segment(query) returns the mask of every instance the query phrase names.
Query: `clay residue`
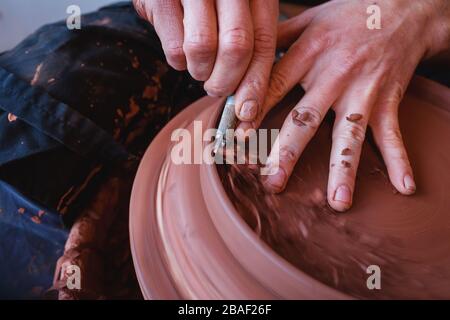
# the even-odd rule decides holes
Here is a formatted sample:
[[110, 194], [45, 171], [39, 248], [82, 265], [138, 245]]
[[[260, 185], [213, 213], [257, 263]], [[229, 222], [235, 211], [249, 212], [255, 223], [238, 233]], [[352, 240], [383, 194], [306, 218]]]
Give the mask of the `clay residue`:
[[17, 120], [17, 116], [11, 113], [9, 113], [7, 117], [8, 121], [8, 122], [12, 123], [10, 122], [15, 122]]
[[103, 26], [108, 25], [112, 23], [112, 20], [108, 17], [104, 17], [106, 18], [103, 18], [92, 23], [92, 25]]
[[292, 113], [292, 119], [295, 125], [300, 126], [307, 126], [307, 123], [311, 121], [312, 117], [310, 113], [306, 111], [307, 112], [300, 113], [296, 110], [293, 110]]
[[353, 122], [357, 122], [363, 119], [363, 116], [362, 115], [357, 113], [353, 113], [346, 117], [347, 121]]
[[341, 151], [341, 155], [348, 156], [353, 155], [353, 151], [349, 148], [346, 148]]
[[32, 79], [30, 84], [33, 86], [36, 85], [40, 78], [41, 70], [42, 72], [43, 63], [39, 64], [36, 68], [35, 73]]
[[[336, 213], [328, 206], [326, 193], [328, 180], [333, 118], [330, 114], [321, 126], [301, 157], [283, 193], [275, 195], [266, 191], [258, 169], [242, 165], [219, 165], [218, 170], [227, 194], [237, 211], [247, 223], [273, 250], [300, 270], [327, 285], [357, 298], [393, 299], [408, 298], [414, 299], [441, 298], [450, 298], [450, 235], [448, 231], [450, 226], [448, 190], [450, 186], [450, 175], [447, 162], [450, 157], [450, 149], [443, 150], [437, 137], [450, 135], [450, 113], [445, 113], [411, 99], [407, 100], [407, 117], [403, 117], [403, 136], [408, 147], [422, 191], [411, 197], [406, 197], [394, 192], [382, 159], [374, 144], [367, 140], [364, 144], [357, 176], [353, 207], [348, 213]], [[288, 106], [269, 114], [270, 123], [263, 123], [263, 128], [279, 128], [292, 108]], [[381, 269], [381, 290], [371, 290], [367, 287], [368, 267], [374, 265]], [[349, 116], [347, 120], [353, 122], [361, 121], [362, 115], [355, 114]], [[351, 167], [349, 162], [343, 160], [335, 165]], [[434, 158], [431, 163], [429, 154], [440, 154], [440, 158]], [[352, 150], [342, 149], [342, 155], [350, 155]]]
[[[316, 187], [307, 194], [301, 195], [288, 194], [282, 197], [266, 192], [261, 181], [258, 171], [249, 170], [245, 165], [223, 165], [220, 169], [224, 185], [229, 196], [244, 219], [262, 239], [283, 257], [301, 270], [324, 283], [356, 297], [377, 297], [377, 295], [367, 289], [364, 277], [368, 266], [374, 264], [382, 266], [383, 272], [383, 284], [395, 282], [400, 277], [397, 266], [399, 262], [393, 253], [388, 250], [378, 250], [383, 247], [395, 246], [395, 242], [389, 239], [381, 239], [375, 236], [359, 231], [337, 216], [327, 205], [325, 192]], [[391, 297], [384, 294], [384, 298]], [[390, 267], [384, 268], [388, 263]]]

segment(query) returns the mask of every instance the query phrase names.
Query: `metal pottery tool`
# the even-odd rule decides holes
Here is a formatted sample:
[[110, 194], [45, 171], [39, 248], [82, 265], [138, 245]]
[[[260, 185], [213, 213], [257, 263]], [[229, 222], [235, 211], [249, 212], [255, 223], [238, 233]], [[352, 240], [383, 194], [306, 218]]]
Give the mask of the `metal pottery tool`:
[[[235, 129], [238, 120], [235, 114], [235, 98], [233, 94], [226, 99], [225, 105], [219, 124], [215, 138], [215, 141], [213, 150], [214, 156], [220, 148], [225, 146], [227, 141], [226, 132], [227, 129]], [[275, 63], [279, 61], [282, 57], [284, 53], [283, 51], [277, 50], [275, 57]]]
[[228, 129], [235, 129], [237, 122], [237, 118], [235, 112], [235, 99], [233, 95], [227, 98], [225, 104], [221, 117], [215, 138], [214, 146], [213, 150], [214, 156], [218, 150], [226, 145], [227, 141], [227, 137], [226, 133]]

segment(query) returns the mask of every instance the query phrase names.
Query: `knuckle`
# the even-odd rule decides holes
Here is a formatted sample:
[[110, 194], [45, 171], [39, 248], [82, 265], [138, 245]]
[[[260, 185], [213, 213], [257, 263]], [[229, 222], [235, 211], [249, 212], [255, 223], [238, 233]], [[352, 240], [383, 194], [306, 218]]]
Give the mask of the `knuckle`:
[[269, 89], [269, 94], [273, 99], [278, 101], [282, 99], [289, 89], [288, 84], [286, 80], [286, 78], [283, 73], [278, 70], [274, 70], [271, 75]]
[[339, 180], [342, 180], [342, 182], [347, 181], [351, 181], [355, 179], [357, 170], [356, 166], [351, 162], [345, 160], [341, 160], [334, 168], [335, 168], [334, 174], [335, 172], [339, 176]]
[[306, 58], [312, 57], [316, 55], [323, 50], [324, 45], [321, 39], [310, 39], [308, 43], [307, 43], [300, 41], [296, 42], [293, 46], [298, 48], [298, 51], [302, 53], [302, 55]]
[[254, 30], [254, 56], [258, 58], [273, 59], [275, 53], [276, 43], [275, 35], [270, 28], [264, 27], [259, 27]]
[[239, 58], [244, 57], [250, 54], [253, 49], [253, 38], [249, 31], [244, 28], [236, 28], [228, 30], [224, 33], [223, 40], [223, 49], [225, 54], [234, 57]]
[[315, 56], [331, 47], [332, 41], [331, 37], [328, 31], [320, 31], [321, 29], [315, 31], [312, 36], [309, 36], [307, 40], [301, 41], [296, 41], [292, 46], [290, 50], [295, 50], [302, 54], [303, 59], [309, 59]]
[[[173, 15], [174, 12], [176, 7], [177, 2], [173, 0], [153, 0], [153, 6], [155, 7], [156, 13], [160, 15], [169, 16]], [[144, 0], [147, 1], [149, 0]]]
[[184, 50], [188, 55], [200, 58], [209, 58], [214, 55], [215, 55], [217, 43], [213, 36], [209, 34], [199, 34], [191, 36], [185, 40], [185, 42], [183, 46]]
[[179, 63], [179, 62], [183, 61], [184, 57], [184, 52], [182, 46], [176, 43], [171, 43], [169, 42], [166, 46], [164, 50], [166, 56], [168, 60]]
[[153, 23], [152, 19], [147, 15], [146, 6], [146, 1], [144, 0], [133, 0], [133, 4], [135, 9], [140, 17], [147, 20], [152, 23]]
[[404, 93], [403, 86], [397, 81], [396, 80], [393, 84], [393, 91], [391, 96], [387, 100], [388, 103], [392, 105], [393, 104], [397, 105], [400, 104], [401, 100], [403, 99]]
[[382, 141], [386, 147], [391, 147], [396, 148], [402, 145], [402, 139], [400, 131], [398, 128], [388, 128], [383, 131], [382, 136]]
[[229, 88], [222, 85], [217, 84], [215, 83], [211, 83], [213, 84], [208, 84], [206, 89], [208, 92], [210, 94], [221, 97], [229, 95], [232, 93], [232, 89]]
[[314, 106], [307, 106], [303, 105], [295, 108], [291, 111], [291, 115], [293, 123], [298, 126], [313, 129], [317, 129], [321, 123], [322, 115], [318, 108]]
[[324, 50], [325, 50], [331, 47], [333, 42], [332, 34], [328, 26], [323, 26], [321, 27], [317, 27], [314, 33], [314, 36], [311, 42], [312, 49], [313, 48], [314, 48], [319, 51]]
[[399, 105], [402, 100], [404, 96], [404, 87], [400, 82], [396, 81], [391, 85], [391, 90], [388, 90], [388, 93], [387, 93], [380, 98], [378, 103], [382, 109], [388, 111], [386, 112], [391, 112], [395, 111], [397, 106]]
[[338, 131], [333, 134], [333, 140], [341, 140], [346, 141], [357, 147], [362, 146], [363, 142], [364, 142], [365, 138], [366, 131], [363, 125], [355, 123], [351, 123], [343, 130], [336, 130]]
[[334, 65], [335, 69], [335, 73], [336, 75], [344, 77], [350, 74], [354, 71], [358, 64], [358, 56], [357, 56], [350, 52], [346, 52], [341, 55], [341, 57], [338, 61], [338, 63]]
[[284, 146], [280, 147], [279, 154], [279, 159], [280, 163], [285, 164], [290, 164], [290, 165], [294, 164], [297, 160], [299, 153], [299, 152], [289, 145], [282, 145]]
[[247, 89], [251, 90], [251, 92], [259, 98], [263, 93], [265, 87], [263, 81], [259, 77], [255, 77], [251, 76], [246, 78], [243, 84]]

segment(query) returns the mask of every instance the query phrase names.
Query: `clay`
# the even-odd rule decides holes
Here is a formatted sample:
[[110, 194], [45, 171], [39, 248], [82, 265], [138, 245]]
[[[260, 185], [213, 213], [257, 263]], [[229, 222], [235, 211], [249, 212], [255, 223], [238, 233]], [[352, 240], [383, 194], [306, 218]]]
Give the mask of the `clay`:
[[[284, 193], [272, 195], [264, 191], [259, 173], [242, 165], [220, 166], [221, 175], [227, 194], [245, 220], [259, 236], [278, 253], [298, 268], [324, 283], [352, 296], [360, 298], [450, 298], [450, 200], [447, 195], [450, 188], [450, 148], [444, 146], [442, 137], [450, 137], [450, 93], [445, 103], [438, 107], [425, 101], [425, 95], [419, 98], [409, 95], [403, 101], [400, 115], [402, 132], [414, 169], [419, 188], [415, 195], [408, 197], [393, 193], [384, 164], [373, 142], [369, 139], [365, 143], [358, 172], [354, 206], [348, 213], [338, 214], [327, 206], [326, 195], [333, 118], [331, 113], [321, 126], [296, 167]], [[298, 95], [293, 95], [285, 105], [272, 112], [262, 126], [266, 128], [279, 128], [290, 109], [298, 99]], [[366, 270], [371, 265], [379, 266], [381, 271], [381, 290], [369, 290], [365, 280], [372, 274]], [[362, 115], [352, 114], [346, 120], [356, 122], [362, 119]], [[342, 155], [351, 155], [351, 149], [342, 149]], [[350, 163], [342, 159], [341, 166], [348, 168]]]
[[[149, 299], [320, 299], [381, 298], [450, 298], [450, 200], [447, 193], [450, 188], [450, 151], [443, 137], [450, 137], [449, 89], [421, 79], [415, 79], [403, 102], [400, 115], [402, 131], [415, 173], [418, 188], [415, 196], [407, 197], [394, 193], [376, 148], [368, 141], [364, 146], [357, 181], [353, 207], [348, 213], [338, 214], [327, 207], [325, 190], [328, 175], [332, 117], [327, 118], [299, 161], [285, 191], [279, 195], [266, 194], [260, 183], [256, 168], [243, 165], [228, 167], [212, 165], [174, 165], [170, 160], [170, 135], [176, 127], [191, 130], [193, 120], [202, 120], [206, 128], [216, 126], [223, 100], [204, 98], [193, 104], [171, 121], [154, 140], [142, 160], [134, 184], [130, 205], [130, 241], [136, 272], [144, 297]], [[381, 267], [381, 290], [369, 290], [366, 285], [367, 269], [371, 264]], [[265, 126], [279, 126], [296, 100], [293, 96], [270, 117], [275, 123], [265, 122]]]
[[346, 116], [346, 120], [351, 122], [355, 122], [355, 123], [359, 121], [364, 117], [360, 114], [354, 113], [356, 114], [350, 114], [347, 118]]

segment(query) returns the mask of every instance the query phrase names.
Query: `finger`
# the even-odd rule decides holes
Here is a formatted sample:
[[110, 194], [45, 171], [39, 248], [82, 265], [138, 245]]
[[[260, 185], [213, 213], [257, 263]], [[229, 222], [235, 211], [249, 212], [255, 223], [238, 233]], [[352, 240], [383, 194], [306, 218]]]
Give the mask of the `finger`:
[[152, 15], [155, 29], [161, 41], [162, 45], [168, 64], [177, 70], [186, 70], [186, 59], [183, 50], [183, 41], [184, 37], [183, 24], [183, 14], [181, 5], [178, 0], [158, 0], [152, 2], [152, 7], [146, 6], [147, 15]]
[[308, 143], [314, 135], [323, 119], [327, 111], [337, 98], [344, 87], [343, 77], [333, 76], [325, 71], [318, 75], [317, 79], [298, 104], [294, 108], [286, 119], [276, 140], [273, 146], [266, 165], [273, 174], [267, 176], [264, 180], [264, 184], [267, 190], [276, 193], [280, 192], [284, 189], [297, 161]]
[[309, 9], [298, 15], [294, 17], [287, 20], [283, 21], [278, 24], [277, 41], [277, 48], [286, 49], [290, 47], [300, 36], [313, 19], [317, 11], [316, 7]]
[[258, 111], [264, 102], [265, 94], [267, 90], [270, 74], [275, 57], [276, 41], [276, 27], [278, 16], [278, 0], [251, 0], [250, 4], [253, 18], [254, 34], [254, 45], [253, 56], [248, 69], [235, 95], [236, 103], [236, 114], [239, 119], [245, 121], [250, 121], [254, 119], [258, 113]]
[[387, 90], [388, 94], [377, 101], [377, 111], [376, 115], [371, 122], [371, 127], [375, 141], [382, 155], [386, 165], [391, 182], [398, 191], [405, 195], [410, 195], [416, 192], [416, 186], [413, 173], [403, 141], [398, 120], [398, 107], [402, 98], [405, 87], [400, 85], [392, 85], [391, 90]]
[[194, 79], [201, 81], [207, 80], [211, 74], [216, 56], [217, 44], [217, 23], [214, 0], [183, 0], [184, 16], [184, 41], [183, 48], [187, 61], [187, 69]]
[[366, 131], [371, 109], [375, 101], [379, 87], [379, 80], [366, 80], [360, 79], [353, 82], [353, 84], [347, 88], [345, 93], [335, 105], [336, 115], [333, 133], [333, 141], [330, 160], [330, 166], [327, 195], [330, 206], [337, 211], [343, 211], [347, 210], [351, 207], [355, 185], [356, 175]]
[[134, 0], [132, 1], [135, 9], [140, 17], [148, 21], [152, 24], [153, 24], [153, 15], [150, 8], [149, 7], [150, 10], [147, 10], [147, 4], [146, 0]]
[[252, 56], [253, 46], [253, 32], [252, 19], [248, 0], [216, 0], [216, 8], [218, 16], [219, 34], [219, 39], [217, 56], [211, 76], [206, 82], [204, 86], [208, 94], [212, 96], [222, 96], [231, 95], [237, 88], [247, 69]]
[[[265, 101], [258, 114], [252, 122], [243, 122], [237, 127], [244, 131], [249, 128], [258, 128], [268, 112], [300, 81], [311, 68], [320, 52], [326, 48], [328, 42], [325, 37], [315, 36], [315, 32], [310, 30], [306, 30], [277, 64], [273, 67], [270, 78], [269, 85]], [[325, 74], [324, 78], [330, 77]]]

